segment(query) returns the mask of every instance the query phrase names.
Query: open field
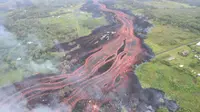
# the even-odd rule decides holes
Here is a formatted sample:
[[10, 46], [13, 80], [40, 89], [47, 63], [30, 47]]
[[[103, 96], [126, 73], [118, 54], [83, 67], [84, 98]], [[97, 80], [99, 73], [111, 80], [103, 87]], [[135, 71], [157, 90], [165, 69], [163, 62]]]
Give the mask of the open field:
[[48, 41], [48, 43], [52, 43], [56, 40], [61, 41], [69, 41], [73, 40], [82, 36], [85, 36], [91, 33], [91, 31], [98, 27], [102, 25], [106, 25], [107, 24], [105, 18], [101, 17], [97, 18], [93, 18], [91, 13], [84, 12], [79, 9], [82, 5], [83, 4], [79, 4], [76, 6], [56, 8], [46, 7], [48, 8], [39, 7], [41, 8], [31, 8], [13, 11], [14, 12], [9, 12], [7, 20], [5, 25], [8, 29], [10, 31], [16, 34], [18, 38], [26, 38], [29, 34], [34, 35], [38, 38], [45, 41]]
[[200, 1], [198, 0], [171, 0], [169, 1], [174, 1], [182, 3], [184, 3], [194, 6], [200, 6]]
[[[4, 24], [8, 31], [5, 32], [6, 36], [2, 35], [1, 41], [7, 45], [0, 46], [1, 54], [2, 58], [0, 60], [0, 70], [2, 75], [0, 77], [0, 86], [3, 85], [22, 80], [25, 77], [39, 73], [54, 73], [58, 71], [60, 64], [60, 60], [64, 55], [61, 53], [54, 53], [47, 51], [57, 42], [68, 42], [78, 38], [82, 36], [85, 36], [91, 33], [91, 31], [100, 26], [107, 24], [105, 17], [93, 18], [91, 13], [84, 12], [80, 10], [81, 7], [84, 2], [75, 2], [71, 1], [74, 2], [66, 5], [67, 6], [57, 6], [30, 7], [20, 8], [13, 11], [9, 11], [5, 16], [5, 11], [2, 16], [6, 20]], [[4, 37], [9, 36], [9, 40]], [[8, 48], [4, 49], [5, 46], [9, 46]], [[12, 41], [12, 47], [10, 44]]]
[[175, 47], [189, 43], [192, 41], [200, 39], [199, 35], [186, 30], [180, 28], [175, 26], [169, 25], [171, 24], [164, 25], [157, 22], [154, 22], [154, 26], [151, 31], [151, 32], [148, 33], [147, 37], [148, 37], [145, 41], [145, 43], [149, 45], [153, 50], [155, 54], [157, 54], [159, 53]]
[[[165, 0], [161, 1], [153, 0], [144, 2], [144, 0], [142, 2], [138, 0], [135, 1], [117, 0], [117, 3], [113, 6], [116, 8], [120, 8], [127, 7], [124, 9], [130, 10], [135, 14], [140, 15], [144, 15], [148, 17], [154, 26], [148, 34], [145, 43], [152, 48], [156, 56], [156, 57], [149, 62], [141, 65], [137, 68], [136, 73], [143, 87], [151, 87], [163, 90], [169, 98], [176, 100], [180, 106], [180, 112], [198, 112], [200, 109], [198, 105], [200, 102], [200, 89], [199, 91], [200, 83], [200, 79], [197, 75], [200, 71], [200, 60], [195, 56], [199, 56], [199, 51], [200, 47], [195, 44], [200, 41], [200, 28], [199, 24], [200, 18], [200, 8], [193, 6], [189, 4], [183, 4], [188, 2], [187, 1], [177, 2], [169, 1]], [[159, 112], [165, 112], [168, 110], [160, 109]], [[183, 52], [187, 52], [185, 57], [182, 54]]]
[[[194, 112], [198, 112], [199, 108], [199, 106], [195, 105], [200, 103], [199, 92], [200, 94], [199, 86], [200, 88], [200, 77], [197, 77], [197, 74], [200, 73], [200, 67], [199, 65], [200, 61], [193, 56], [197, 54], [195, 53], [188, 47], [188, 46], [184, 46], [177, 49], [175, 49], [158, 56], [150, 62], [142, 65], [137, 69], [136, 73], [138, 76], [141, 82], [144, 87], [154, 87], [160, 89], [161, 89], [166, 92], [167, 96], [168, 96], [172, 99], [175, 99], [181, 107], [180, 112], [190, 112], [190, 111]], [[182, 50], [187, 50], [191, 53], [186, 57], [184, 57], [178, 54], [178, 52], [184, 51]], [[175, 58], [171, 61], [170, 58]], [[183, 65], [183, 67], [180, 66]]]

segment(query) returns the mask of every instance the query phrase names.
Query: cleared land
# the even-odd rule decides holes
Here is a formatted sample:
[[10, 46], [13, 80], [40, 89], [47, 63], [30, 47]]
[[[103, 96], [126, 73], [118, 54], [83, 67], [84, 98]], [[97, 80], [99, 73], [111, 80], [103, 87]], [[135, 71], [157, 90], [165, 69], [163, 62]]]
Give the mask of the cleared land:
[[[148, 37], [144, 42], [151, 47], [156, 55], [156, 57], [150, 62], [143, 64], [136, 69], [136, 74], [138, 75], [139, 79], [144, 87], [151, 87], [160, 89], [164, 91], [168, 97], [177, 101], [180, 106], [180, 112], [199, 112], [200, 108], [197, 104], [200, 104], [200, 89], [199, 91], [200, 83], [200, 79], [197, 75], [200, 71], [200, 60], [196, 57], [199, 57], [199, 51], [200, 47], [195, 44], [200, 41], [200, 28], [199, 24], [200, 16], [200, 8], [189, 4], [183, 4], [188, 2], [187, 1], [175, 2], [166, 0], [160, 1], [156, 0], [148, 1], [143, 0], [143, 2], [138, 0], [134, 1], [123, 0], [117, 0], [116, 4], [114, 4], [114, 7], [124, 9], [125, 5], [127, 10], [131, 10], [134, 14], [147, 16], [152, 22], [154, 26], [151, 30], [147, 36]], [[165, 112], [168, 110], [160, 109], [159, 112]]]

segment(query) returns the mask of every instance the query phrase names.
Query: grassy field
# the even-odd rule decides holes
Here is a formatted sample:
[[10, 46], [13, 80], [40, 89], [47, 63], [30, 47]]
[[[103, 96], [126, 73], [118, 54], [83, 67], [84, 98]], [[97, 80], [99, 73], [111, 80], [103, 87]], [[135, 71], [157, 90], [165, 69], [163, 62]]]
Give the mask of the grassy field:
[[[180, 107], [179, 112], [199, 112], [200, 108], [198, 104], [200, 104], [200, 77], [197, 77], [197, 74], [200, 73], [200, 60], [194, 56], [199, 56], [200, 47], [195, 44], [200, 41], [200, 28], [199, 24], [200, 18], [200, 8], [198, 7], [187, 4], [167, 0], [157, 1], [159, 0], [154, 0], [142, 2], [138, 0], [133, 1], [123, 0], [116, 0], [115, 8], [127, 9], [132, 11], [134, 14], [143, 15], [147, 16], [152, 22], [154, 26], [148, 34], [145, 43], [151, 47], [156, 55], [156, 57], [149, 62], [141, 65], [137, 68], [136, 73], [144, 88], [151, 87], [163, 90], [170, 99], [176, 100]], [[167, 109], [160, 109], [159, 112], [167, 112]], [[187, 52], [187, 56], [180, 55], [183, 52]]]
[[179, 8], [190, 8], [193, 7], [187, 4], [174, 2], [173, 1], [169, 1], [165, 0], [163, 4], [163, 1], [154, 0], [149, 2], [144, 2], [145, 5], [152, 7], [159, 8], [159, 9], [166, 8], [174, 9]]
[[[62, 42], [68, 42], [83, 36], [89, 35], [94, 29], [100, 26], [107, 24], [105, 17], [93, 18], [91, 13], [84, 12], [80, 10], [80, 9], [84, 2], [78, 1], [70, 1], [73, 2], [65, 5], [57, 6], [59, 5], [53, 6], [46, 6], [44, 3], [42, 7], [41, 6], [20, 8], [13, 11], [9, 11], [5, 16], [5, 12], [2, 13], [6, 20], [4, 24], [9, 32], [6, 36], [1, 35], [2, 42], [7, 44], [3, 46], [0, 45], [0, 49], [1, 47], [12, 46], [9, 44], [13, 43], [14, 46], [5, 49], [1, 49], [0, 70], [1, 71], [0, 76], [0, 86], [21, 80], [25, 77], [39, 73], [54, 73], [58, 71], [57, 69], [60, 62], [60, 58], [64, 55], [61, 53], [56, 53], [48, 52], [47, 49], [50, 49], [54, 44], [55, 40]], [[9, 35], [9, 39], [5, 37]]]
[[69, 28], [76, 29], [78, 37], [83, 36], [89, 35], [93, 29], [94, 29], [100, 26], [105, 24], [106, 22], [106, 21], [103, 17], [97, 18], [94, 19], [91, 14], [83, 12], [70, 12], [72, 13], [64, 14], [59, 16], [53, 17], [55, 16], [51, 17], [53, 16], [45, 18], [43, 18], [39, 19], [40, 23], [44, 25], [59, 24], [60, 26], [60, 30], [69, 30]]
[[[187, 46], [184, 46], [167, 52], [155, 57], [151, 62], [141, 65], [136, 71], [136, 72], [144, 88], [145, 87], [152, 87], [156, 88], [161, 89], [166, 92], [166, 95], [172, 99], [176, 100], [180, 106], [181, 107], [180, 112], [198, 112], [199, 108], [198, 104], [200, 103], [200, 96], [199, 98], [200, 92], [199, 88], [200, 86], [200, 78], [196, 76], [200, 71], [199, 60], [194, 58], [195, 53], [194, 51], [193, 53], [191, 48]], [[184, 57], [178, 54], [178, 52], [184, 51], [182, 50], [187, 50], [191, 53], [186, 57]], [[174, 58], [174, 60], [169, 60], [170, 56]], [[181, 68], [180, 65], [184, 65]], [[196, 67], [194, 67], [190, 65], [194, 65]]]
[[152, 28], [151, 32], [149, 32], [147, 36], [149, 38], [145, 40], [145, 44], [146, 42], [153, 50], [155, 54], [156, 54], [169, 50], [169, 49], [177, 47], [182, 45], [187, 44], [195, 40], [200, 40], [200, 39], [199, 35], [191, 32], [187, 30], [180, 28], [176, 26], [173, 26], [169, 24], [164, 25], [158, 22], [152, 22], [154, 23], [154, 27]]
[[9, 13], [8, 16], [6, 26], [9, 30], [9, 31], [14, 32], [17, 36], [19, 38], [26, 38], [29, 34], [36, 35], [36, 37], [40, 39], [40, 40], [49, 41], [48, 43], [53, 43], [54, 40], [63, 41], [67, 42], [80, 37], [85, 36], [91, 33], [91, 31], [98, 27], [102, 25], [106, 25], [107, 23], [104, 17], [94, 18], [93, 18], [91, 13], [84, 12], [80, 10], [82, 3], [79, 4], [75, 6], [57, 8], [51, 7], [42, 7], [36, 8], [20, 9]]

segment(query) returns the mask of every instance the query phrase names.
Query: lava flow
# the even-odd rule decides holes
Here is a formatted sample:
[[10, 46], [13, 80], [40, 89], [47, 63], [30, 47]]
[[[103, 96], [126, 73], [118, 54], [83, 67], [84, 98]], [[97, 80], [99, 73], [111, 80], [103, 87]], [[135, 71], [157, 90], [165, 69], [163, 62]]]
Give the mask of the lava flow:
[[[62, 111], [66, 112], [70, 112], [78, 108], [77, 105], [82, 105], [82, 111], [91, 112], [96, 112], [100, 111], [103, 106], [110, 106], [108, 112], [115, 112], [123, 106], [129, 111], [135, 111], [132, 104], [134, 97], [140, 94], [141, 88], [136, 76], [134, 75], [133, 70], [134, 65], [141, 64], [146, 57], [147, 59], [147, 50], [143, 46], [142, 40], [134, 35], [134, 31], [133, 18], [121, 11], [108, 9], [104, 4], [98, 2], [98, 0], [93, 0], [93, 4], [99, 6], [101, 11], [115, 15], [115, 19], [117, 20], [117, 24], [120, 24], [120, 27], [116, 29], [115, 34], [113, 34], [113, 38], [105, 43], [98, 46], [92, 50], [88, 50], [85, 54], [89, 54], [84, 60], [84, 64], [79, 67], [71, 73], [53, 76], [43, 77], [32, 79], [28, 79], [24, 81], [15, 84], [18, 92], [10, 94], [8, 98], [0, 98], [0, 107], [5, 106], [12, 106], [16, 103], [21, 103], [22, 99], [26, 99], [26, 107], [31, 110], [38, 106], [36, 104], [46, 105], [50, 107], [55, 109], [57, 112]], [[56, 105], [51, 101], [56, 100], [61, 106]], [[76, 53], [79, 57], [83, 55], [80, 53]]]

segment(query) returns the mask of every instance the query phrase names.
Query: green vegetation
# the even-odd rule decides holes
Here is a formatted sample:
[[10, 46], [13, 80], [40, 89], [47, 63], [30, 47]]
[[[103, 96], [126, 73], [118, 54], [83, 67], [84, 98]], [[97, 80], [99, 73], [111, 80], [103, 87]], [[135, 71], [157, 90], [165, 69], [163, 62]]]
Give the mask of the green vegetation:
[[[5, 17], [5, 21], [4, 25], [8, 31], [8, 35], [0, 37], [0, 48], [1, 52], [0, 67], [1, 74], [0, 81], [0, 86], [21, 80], [25, 77], [39, 73], [57, 73], [60, 65], [60, 59], [65, 55], [62, 53], [53, 53], [47, 50], [52, 48], [56, 41], [61, 42], [68, 42], [83, 36], [90, 35], [91, 31], [100, 26], [108, 24], [104, 17], [93, 18], [91, 13], [84, 12], [80, 10], [80, 9], [84, 2], [76, 0], [72, 1], [58, 0], [52, 0], [56, 3], [49, 3], [44, 1], [34, 1], [34, 6], [28, 7], [19, 8], [15, 10], [7, 12], [7, 14], [3, 13], [2, 17]], [[10, 36], [7, 39], [6, 36]], [[42, 4], [41, 2], [46, 2]]]
[[[152, 22], [154, 26], [153, 27], [147, 36], [148, 37], [144, 42], [151, 47], [156, 55], [156, 57], [149, 62], [141, 65], [137, 68], [136, 73], [138, 77], [141, 82], [143, 87], [151, 87], [163, 90], [169, 98], [177, 101], [181, 108], [180, 108], [179, 112], [199, 112], [200, 108], [198, 105], [200, 102], [200, 77], [196, 76], [200, 73], [200, 64], [199, 55], [200, 47], [195, 44], [200, 41], [200, 22], [200, 7], [191, 6], [191, 1], [187, 0], [178, 0], [182, 3], [171, 0], [136, 0], [132, 1], [124, 0], [118, 0], [114, 6], [114, 7], [123, 9], [125, 6], [127, 10], [131, 10], [134, 14], [147, 16]], [[160, 112], [166, 112], [165, 108], [157, 111]], [[187, 2], [189, 4], [183, 4]]]
[[67, 41], [69, 41], [73, 40], [81, 36], [85, 36], [91, 33], [92, 30], [101, 25], [102, 25], [106, 24], [106, 20], [102, 17], [98, 18], [93, 18], [91, 14], [89, 13], [83, 12], [79, 10], [82, 4], [80, 4], [75, 7], [57, 8], [46, 7], [48, 8], [41, 7], [37, 8], [33, 7], [26, 9], [22, 9], [12, 12], [9, 13], [7, 17], [7, 22], [5, 25], [8, 29], [10, 31], [15, 33], [19, 39], [22, 39], [27, 38], [28, 34], [35, 35], [38, 39], [46, 41], [45, 42], [45, 44], [51, 44], [49, 45], [44, 45], [48, 47], [52, 46], [54, 40], [69, 42]]
[[165, 108], [161, 108], [156, 111], [158, 112], [167, 112], [169, 111]]
[[[180, 0], [116, 0], [115, 8], [131, 10], [134, 14], [147, 16], [152, 22], [154, 26], [147, 36], [149, 37], [145, 41], [153, 50], [156, 56], [151, 62], [143, 64], [136, 70], [138, 77], [141, 82], [143, 87], [151, 87], [163, 90], [169, 98], [177, 101], [181, 108], [179, 112], [198, 112], [200, 108], [198, 104], [200, 104], [200, 79], [197, 75], [200, 71], [200, 60], [196, 57], [199, 57], [200, 47], [195, 44], [200, 41], [200, 13], [199, 0]], [[17, 44], [21, 43], [22, 47], [19, 48], [15, 46], [8, 49], [3, 50], [4, 54], [0, 60], [0, 70], [2, 74], [0, 78], [0, 85], [7, 84], [11, 82], [19, 81], [23, 78], [25, 74], [33, 73], [38, 71], [38, 67], [45, 66], [45, 63], [50, 66], [49, 61], [55, 63], [53, 64], [58, 65], [59, 59], [64, 54], [57, 54], [45, 51], [53, 46], [54, 39], [55, 40], [68, 42], [78, 38], [78, 37], [88, 35], [94, 29], [99, 26], [106, 24], [106, 20], [102, 17], [98, 18], [92, 18], [91, 14], [79, 10], [82, 4], [76, 1], [69, 3], [65, 6], [62, 2], [56, 2], [55, 6], [51, 6], [52, 3], [45, 3], [41, 6], [40, 0], [34, 1], [35, 7], [21, 8], [8, 13], [5, 26], [16, 35], [15, 39]], [[30, 45], [25, 45], [30, 41], [34, 43]], [[24, 57], [18, 61], [16, 61], [17, 57]], [[165, 112], [165, 109], [161, 109], [157, 112]], [[22, 51], [26, 53], [23, 55]], [[55, 68], [51, 66], [50, 68]]]
[[0, 79], [0, 85], [2, 86], [6, 84], [10, 84], [10, 83], [19, 81], [23, 79], [24, 72], [23, 74], [23, 72], [25, 71], [21, 70], [13, 70], [11, 71], [6, 74], [4, 75], [6, 76], [1, 76]]
[[179, 3], [184, 3], [194, 6], [200, 6], [200, 1], [198, 0], [170, 0], [172, 1], [181, 2]]
[[200, 40], [199, 35], [195, 33], [193, 33], [187, 30], [180, 28], [176, 26], [173, 26], [169, 24], [166, 24], [164, 25], [158, 22], [154, 22], [154, 26], [151, 31], [148, 35], [148, 39], [145, 40], [145, 44], [146, 42], [153, 50], [155, 54], [158, 54], [163, 52], [174, 48], [182, 45], [186, 45], [190, 43], [195, 41]]
[[[200, 103], [199, 92], [200, 94], [199, 86], [200, 88], [200, 79], [198, 76], [197, 78], [197, 73], [200, 73], [199, 62], [200, 64], [199, 60], [194, 58], [195, 53], [193, 53], [191, 49], [189, 47], [185, 46], [177, 49], [175, 49], [166, 53], [164, 53], [158, 56], [150, 62], [142, 65], [138, 68], [136, 72], [144, 88], [145, 87], [152, 87], [156, 88], [161, 89], [166, 92], [166, 95], [170, 97], [172, 99], [176, 100], [181, 107], [180, 112], [198, 112], [199, 108], [198, 104]], [[186, 57], [183, 57], [177, 53], [182, 51], [183, 50], [189, 50], [190, 54]], [[170, 61], [170, 57], [171, 59], [172, 57], [176, 59]], [[197, 67], [190, 66], [193, 65]]]
[[151, 16], [153, 19], [158, 21], [163, 24], [170, 24], [174, 26], [177, 26], [183, 29], [188, 30], [195, 33], [199, 33], [200, 27], [200, 16], [199, 11], [200, 13], [200, 8], [179, 8], [175, 9], [161, 9], [157, 10], [159, 9], [151, 10], [153, 11], [149, 13], [152, 13], [152, 16]]

